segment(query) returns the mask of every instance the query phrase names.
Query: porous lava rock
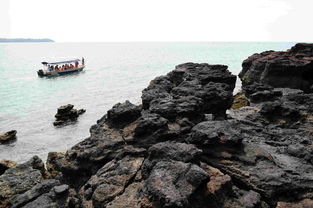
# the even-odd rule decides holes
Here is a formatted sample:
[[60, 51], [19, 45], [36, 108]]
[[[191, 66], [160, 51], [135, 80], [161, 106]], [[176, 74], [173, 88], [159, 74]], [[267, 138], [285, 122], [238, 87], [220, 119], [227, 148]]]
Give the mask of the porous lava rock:
[[[235, 85], [236, 77], [227, 70], [228, 66], [190, 63], [185, 63], [178, 66], [166, 75], [155, 78], [142, 93], [142, 105], [135, 105], [128, 101], [115, 105], [90, 128], [90, 136], [63, 153], [49, 152], [46, 169], [37, 157], [24, 164], [9, 168], [0, 176], [0, 195], [1, 207], [12, 205], [18, 207], [43, 207], [47, 204], [57, 208], [65, 207], [112, 208], [202, 208], [206, 207], [219, 208], [262, 208], [311, 207], [313, 191], [313, 94], [301, 87], [291, 85], [278, 88], [269, 82], [264, 83], [257, 75], [247, 74], [256, 77], [243, 85], [242, 91], [251, 105], [229, 110], [233, 102], [233, 90]], [[249, 67], [262, 69], [259, 58], [264, 57], [264, 62], [268, 61], [267, 54], [277, 60], [284, 60], [289, 53], [287, 68], [292, 65], [301, 67], [312, 52], [309, 45], [301, 44], [284, 53], [265, 52], [255, 56], [257, 61]], [[306, 79], [301, 86], [307, 86]], [[248, 61], [243, 67], [249, 66]]]
[[0, 144], [3, 144], [11, 142], [15, 140], [16, 140], [16, 136], [17, 132], [16, 130], [13, 130], [9, 131], [1, 135], [0, 136]]
[[57, 114], [55, 115], [56, 121], [52, 123], [56, 126], [58, 126], [66, 124], [66, 123], [76, 121], [79, 116], [80, 115], [86, 112], [86, 110], [85, 109], [81, 109], [77, 110], [78, 109], [73, 109], [74, 105], [70, 104], [66, 104], [68, 105], [60, 106], [57, 110]]
[[197, 63], [186, 63], [177, 66], [173, 71], [164, 76], [158, 77], [150, 82], [150, 84], [147, 88], [143, 90], [142, 96], [143, 108], [148, 109], [152, 112], [159, 114], [168, 119], [174, 120], [178, 117], [186, 117], [192, 120], [201, 120], [204, 113], [211, 113], [217, 118], [224, 119], [226, 109], [230, 108], [233, 100], [232, 93], [235, 86], [236, 76], [232, 75], [227, 69], [227, 66], [223, 65], [195, 64]]
[[289, 50], [285, 51], [268, 51], [257, 54], [251, 56], [242, 63], [242, 70], [239, 75], [242, 81], [242, 85], [246, 85], [257, 82], [258, 83], [267, 84], [274, 87], [285, 87], [289, 88], [300, 89], [307, 92], [312, 91], [311, 87], [313, 83], [313, 44], [302, 43], [298, 43], [293, 47]]

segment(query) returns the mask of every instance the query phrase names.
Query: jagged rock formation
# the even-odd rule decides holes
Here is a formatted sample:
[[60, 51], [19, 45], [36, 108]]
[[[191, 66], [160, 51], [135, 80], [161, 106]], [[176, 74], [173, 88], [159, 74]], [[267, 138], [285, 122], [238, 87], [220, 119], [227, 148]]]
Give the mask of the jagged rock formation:
[[57, 110], [57, 114], [55, 115], [56, 121], [52, 123], [56, 126], [58, 126], [63, 125], [70, 121], [76, 121], [79, 116], [80, 115], [84, 113], [85, 113], [86, 110], [85, 109], [81, 109], [77, 110], [78, 109], [73, 109], [74, 105], [70, 104], [62, 106], [60, 106]]
[[79, 207], [79, 200], [76, 196], [76, 192], [74, 189], [70, 189], [68, 185], [64, 184], [61, 184], [59, 180], [53, 179], [45, 179], [47, 176], [44, 164], [41, 159], [35, 156], [27, 162], [10, 168], [5, 171], [0, 177], [0, 208], [13, 207], [15, 208], [20, 207], [26, 207], [30, 208], [37, 207], [45, 207], [49, 204], [49, 207]]
[[187, 63], [176, 66], [176, 69], [172, 71], [165, 76], [161, 76], [154, 79], [146, 89], [144, 89], [142, 95], [143, 109], [147, 109], [154, 113], [156, 113], [169, 120], [174, 120], [178, 117], [185, 117], [192, 121], [197, 121], [202, 119], [203, 114], [210, 113], [216, 117], [225, 118], [225, 110], [229, 109], [232, 103], [232, 92], [235, 86], [236, 76], [232, 75], [227, 69], [227, 66], [221, 65], [195, 64], [193, 63]]
[[[278, 88], [258, 82], [243, 85], [244, 96], [249, 100], [250, 106], [241, 107], [226, 114], [226, 110], [231, 107], [233, 99], [232, 92], [237, 78], [228, 72], [226, 66], [188, 63], [179, 66], [165, 76], [156, 77], [142, 93], [142, 105], [136, 106], [128, 101], [117, 104], [90, 129], [91, 136], [74, 146], [65, 153], [50, 153], [47, 162], [47, 170], [43, 169], [42, 163], [36, 158], [29, 162], [6, 170], [0, 177], [0, 198], [3, 207], [39, 207], [50, 203], [51, 207], [124, 208], [128, 207], [141, 208], [202, 208], [206, 207], [219, 208], [303, 208], [312, 206], [313, 186], [313, 140], [313, 94], [307, 94], [298, 89]], [[14, 182], [13, 178], [25, 180], [26, 186], [21, 182]], [[310, 53], [310, 49], [302, 48], [298, 50]], [[289, 87], [295, 87], [292, 82]]]
[[252, 83], [257, 82], [270, 85], [274, 87], [284, 87], [291, 88], [300, 89], [306, 92], [312, 92], [313, 76], [313, 44], [299, 43], [287, 51], [280, 52], [274, 51], [269, 51], [263, 52], [259, 54], [255, 54], [251, 56], [243, 62], [242, 66], [243, 68], [239, 75], [242, 81], [243, 85], [251, 84]]

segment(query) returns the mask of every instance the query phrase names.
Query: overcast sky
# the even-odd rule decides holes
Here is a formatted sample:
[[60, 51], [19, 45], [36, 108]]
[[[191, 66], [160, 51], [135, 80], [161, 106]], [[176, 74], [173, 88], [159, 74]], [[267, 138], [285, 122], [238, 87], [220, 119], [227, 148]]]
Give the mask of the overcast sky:
[[20, 38], [50, 38], [56, 41], [64, 42], [99, 41], [313, 41], [313, 28], [311, 24], [313, 17], [313, 0], [192, 0], [0, 0], [0, 37]]

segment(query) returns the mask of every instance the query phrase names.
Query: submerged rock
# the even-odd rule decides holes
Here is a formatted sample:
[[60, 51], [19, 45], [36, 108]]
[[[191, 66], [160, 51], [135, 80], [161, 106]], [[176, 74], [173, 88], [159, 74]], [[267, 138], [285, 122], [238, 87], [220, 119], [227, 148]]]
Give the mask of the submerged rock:
[[81, 109], [79, 110], [73, 109], [74, 105], [70, 104], [66, 105], [65, 105], [58, 108], [57, 113], [55, 116], [56, 120], [53, 124], [56, 126], [62, 125], [65, 124], [70, 121], [76, 121], [79, 116], [80, 115], [84, 113], [85, 113], [86, 110], [85, 109]]
[[16, 130], [12, 130], [10, 131], [9, 131], [1, 135], [0, 136], [0, 144], [2, 144], [10, 142], [16, 140], [16, 135], [17, 131]]

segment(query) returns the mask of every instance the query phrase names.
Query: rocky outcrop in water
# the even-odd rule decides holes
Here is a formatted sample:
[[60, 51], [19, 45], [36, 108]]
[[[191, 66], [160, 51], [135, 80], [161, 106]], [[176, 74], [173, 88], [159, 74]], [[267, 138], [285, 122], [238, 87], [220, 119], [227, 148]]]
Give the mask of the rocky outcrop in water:
[[69, 104], [67, 105], [62, 106], [57, 109], [57, 114], [55, 115], [56, 121], [52, 123], [56, 126], [58, 126], [66, 124], [67, 122], [71, 122], [76, 121], [79, 116], [80, 115], [84, 113], [85, 113], [86, 110], [84, 109], [76, 110], [78, 109], [73, 109], [74, 105]]
[[[187, 63], [178, 66], [170, 73], [152, 80], [149, 86], [143, 90], [142, 105], [137, 106], [128, 101], [114, 105], [97, 123], [90, 128], [90, 137], [77, 144], [65, 153], [49, 153], [46, 171], [38, 159], [7, 169], [0, 177], [0, 186], [4, 188], [0, 195], [3, 206], [22, 207], [39, 207], [50, 203], [51, 207], [126, 208], [130, 207], [139, 208], [202, 208], [206, 207], [219, 208], [303, 208], [312, 206], [313, 186], [313, 139], [313, 94], [306, 93], [300, 89], [280, 88], [259, 82], [245, 83], [241, 97], [245, 104], [240, 103], [235, 110], [225, 111], [231, 107], [233, 100], [232, 92], [237, 78], [229, 73], [226, 66], [202, 64]], [[301, 48], [306, 54], [310, 49]], [[288, 87], [295, 87], [292, 82]]]
[[1, 135], [0, 136], [0, 144], [3, 144], [11, 142], [15, 140], [16, 140], [16, 136], [17, 132], [16, 130], [13, 130], [9, 131]]

